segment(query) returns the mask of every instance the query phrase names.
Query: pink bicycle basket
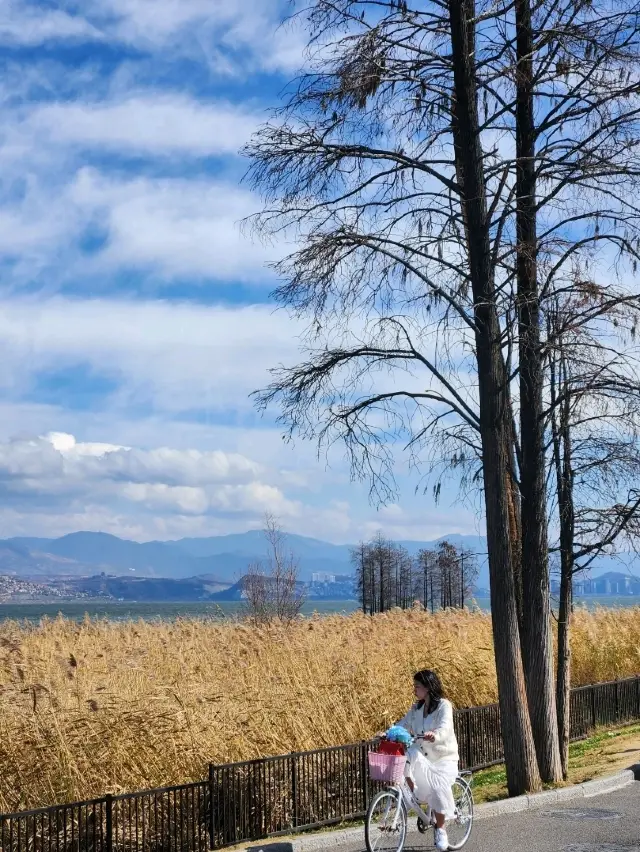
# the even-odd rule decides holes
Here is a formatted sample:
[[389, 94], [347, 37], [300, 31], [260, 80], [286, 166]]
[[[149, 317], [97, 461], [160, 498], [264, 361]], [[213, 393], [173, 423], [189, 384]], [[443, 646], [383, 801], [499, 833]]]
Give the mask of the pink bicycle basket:
[[368, 751], [368, 760], [370, 772], [370, 779], [390, 783], [401, 783], [403, 779], [405, 766], [407, 759], [405, 755], [393, 755]]

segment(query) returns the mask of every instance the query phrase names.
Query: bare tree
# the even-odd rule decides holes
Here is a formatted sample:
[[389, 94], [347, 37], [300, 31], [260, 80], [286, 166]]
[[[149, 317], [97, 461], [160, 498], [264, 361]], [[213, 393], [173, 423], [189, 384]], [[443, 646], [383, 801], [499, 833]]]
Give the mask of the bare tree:
[[374, 606], [375, 596], [375, 577], [373, 567], [373, 561], [370, 557], [370, 545], [360, 542], [357, 547], [351, 549], [351, 563], [355, 569], [356, 587], [362, 610], [366, 614], [374, 615], [375, 610]]
[[393, 607], [405, 608], [411, 605], [413, 592], [413, 563], [406, 549], [387, 539], [379, 532], [370, 542], [360, 544], [350, 552], [356, 575], [356, 584], [363, 611], [370, 614], [386, 611]]
[[293, 553], [287, 549], [286, 537], [275, 518], [268, 513], [265, 517], [264, 535], [267, 548], [267, 558], [252, 563], [242, 581], [242, 587], [249, 616], [257, 623], [269, 623], [275, 620], [286, 622], [294, 620], [300, 613], [305, 601], [304, 592], [298, 580], [299, 564]]
[[436, 564], [439, 576], [440, 596], [440, 605], [442, 609], [457, 607], [457, 595], [459, 576], [458, 554], [456, 548], [449, 541], [444, 541], [439, 543], [436, 553]]
[[[519, 461], [522, 520], [523, 656], [540, 770], [547, 779], [557, 774], [556, 748], [544, 731], [551, 732], [553, 704], [547, 700], [551, 682], [546, 516], [544, 407], [543, 398], [545, 346], [541, 338], [545, 306], [559, 295], [563, 308], [563, 326], [574, 331], [590, 327], [593, 341], [605, 341], [614, 328], [620, 307], [638, 311], [638, 286], [630, 288], [620, 275], [626, 261], [628, 271], [635, 273], [638, 253], [638, 115], [639, 3], [575, 0], [516, 0], [514, 7], [516, 113], [515, 117], [516, 209], [516, 237], [513, 249], [518, 321], [520, 436]], [[570, 361], [573, 336], [565, 338], [564, 352]]]
[[[551, 429], [552, 467], [558, 518], [558, 544], [552, 549], [560, 556], [560, 591], [558, 617], [557, 683], [556, 696], [563, 777], [567, 778], [570, 729], [571, 652], [570, 641], [574, 575], [588, 568], [599, 555], [615, 553], [619, 547], [638, 548], [640, 528], [640, 380], [640, 350], [634, 345], [620, 351], [589, 334], [585, 326], [571, 332], [565, 324], [566, 307], [556, 300], [555, 309], [547, 314], [550, 344], [547, 355], [549, 362], [549, 418]], [[634, 308], [625, 304], [613, 307], [622, 330], [635, 328]]]
[[[257, 226], [273, 234], [290, 228], [301, 248], [276, 266], [285, 281], [277, 294], [282, 302], [312, 317], [309, 361], [280, 374], [259, 400], [264, 406], [277, 399], [291, 429], [332, 443], [339, 436], [349, 449], [356, 474], [370, 476], [373, 494], [383, 499], [393, 492], [391, 444], [404, 437], [415, 454], [430, 445], [437, 457], [449, 445], [463, 468], [468, 453], [482, 463], [493, 612], [503, 735], [510, 793], [536, 789], [540, 784], [525, 691], [512, 560], [513, 494], [513, 422], [502, 324], [504, 296], [496, 278], [496, 253], [500, 254], [495, 218], [502, 191], [502, 172], [484, 154], [481, 138], [479, 77], [474, 48], [477, 31], [473, 0], [448, 4], [427, 2], [416, 12], [401, 4], [317, 0], [310, 12], [311, 44], [328, 43], [317, 55], [316, 72], [302, 77], [283, 111], [282, 121], [265, 126], [249, 149], [251, 181], [264, 192], [267, 204]], [[405, 382], [383, 380], [386, 367], [405, 376]], [[487, 5], [486, 21], [497, 21], [503, 9]], [[475, 387], [468, 382], [468, 371], [475, 373]]]
[[439, 591], [441, 608], [464, 608], [465, 604], [469, 597], [478, 574], [477, 563], [473, 554], [464, 548], [458, 548], [448, 540], [440, 542], [434, 555], [433, 572], [437, 575], [436, 586]]
[[459, 548], [447, 541], [441, 541], [435, 551], [421, 549], [414, 559], [405, 548], [385, 538], [380, 533], [367, 543], [361, 543], [351, 551], [351, 561], [354, 566], [359, 597], [364, 612], [370, 614], [385, 611], [393, 607], [409, 608], [417, 601], [421, 602], [425, 609], [463, 608], [477, 577], [478, 570], [474, 555], [463, 548]]
[[463, 608], [469, 599], [478, 577], [479, 571], [476, 555], [467, 549], [463, 547], [457, 551], [458, 573], [458, 607]]
[[439, 585], [440, 581], [437, 565], [437, 557], [434, 551], [425, 549], [421, 549], [418, 553], [416, 560], [415, 573], [415, 595], [417, 599], [421, 600], [423, 607], [427, 610], [435, 611], [440, 594], [440, 589]]
[[536, 85], [544, 60], [536, 70], [535, 24], [532, 6], [543, 7], [528, 0], [515, 0], [516, 56], [515, 68], [516, 100], [515, 165], [516, 243], [516, 264], [520, 397], [520, 447], [521, 542], [520, 563], [522, 583], [522, 607], [521, 620], [523, 657], [538, 763], [543, 781], [558, 781], [562, 777], [554, 699], [547, 538], [547, 518], [545, 468], [545, 439], [542, 396], [544, 367], [540, 323], [541, 308], [537, 266], [538, 252], [537, 225], [537, 154], [538, 128], [534, 113]]
[[[624, 267], [634, 272], [638, 249], [638, 3], [570, 0], [424, 2], [411, 9], [403, 0], [314, 0], [308, 15], [313, 70], [299, 79], [277, 121], [265, 126], [251, 146], [250, 179], [263, 191], [267, 206], [256, 224], [267, 233], [290, 232], [299, 248], [276, 267], [284, 282], [276, 294], [283, 304], [310, 318], [307, 361], [279, 374], [259, 399], [263, 406], [277, 399], [289, 429], [329, 445], [340, 439], [349, 449], [355, 474], [368, 477], [375, 500], [394, 494], [394, 446], [407, 446], [410, 462], [424, 465], [438, 495], [442, 476], [461, 475], [462, 484], [483, 484], [496, 659], [509, 791], [513, 793], [539, 786], [538, 765], [546, 781], [558, 779], [560, 768], [550, 637], [543, 393], [546, 341], [542, 339], [541, 320], [547, 300], [567, 290], [588, 297], [569, 320], [575, 325], [608, 321], [607, 306], [638, 297], [619, 281]], [[590, 298], [593, 277], [602, 274], [604, 260], [608, 281]]]

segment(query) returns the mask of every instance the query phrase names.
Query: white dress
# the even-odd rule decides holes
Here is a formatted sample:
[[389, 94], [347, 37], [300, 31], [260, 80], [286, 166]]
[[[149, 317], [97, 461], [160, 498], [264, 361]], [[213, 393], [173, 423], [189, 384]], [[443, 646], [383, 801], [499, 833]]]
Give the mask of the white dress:
[[414, 737], [431, 731], [436, 737], [433, 743], [420, 739], [410, 747], [407, 755], [408, 759], [405, 775], [413, 781], [417, 798], [421, 803], [428, 803], [429, 808], [444, 815], [446, 819], [453, 819], [455, 815], [455, 805], [452, 793], [452, 786], [458, 774], [459, 755], [457, 741], [453, 724], [453, 707], [447, 699], [441, 699], [437, 707], [431, 714], [424, 716], [423, 708], [413, 705], [409, 712], [397, 723], [405, 727]]

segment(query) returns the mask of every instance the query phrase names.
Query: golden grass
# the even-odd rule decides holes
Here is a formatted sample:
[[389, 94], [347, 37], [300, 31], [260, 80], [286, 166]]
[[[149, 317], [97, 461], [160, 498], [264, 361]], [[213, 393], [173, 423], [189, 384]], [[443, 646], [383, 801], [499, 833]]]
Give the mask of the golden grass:
[[[245, 623], [185, 620], [174, 623], [130, 623], [45, 621], [38, 628], [6, 622], [0, 628], [0, 812], [203, 778], [208, 761], [221, 762], [354, 741], [368, 737], [402, 715], [411, 700], [411, 673], [427, 665], [439, 670], [451, 699], [459, 706], [482, 704], [496, 700], [490, 616], [479, 612], [447, 612], [434, 615], [415, 610], [391, 612], [371, 619], [360, 614], [302, 619], [290, 626], [253, 627]], [[619, 610], [577, 611], [573, 646], [575, 683], [587, 683], [640, 672], [640, 607]]]

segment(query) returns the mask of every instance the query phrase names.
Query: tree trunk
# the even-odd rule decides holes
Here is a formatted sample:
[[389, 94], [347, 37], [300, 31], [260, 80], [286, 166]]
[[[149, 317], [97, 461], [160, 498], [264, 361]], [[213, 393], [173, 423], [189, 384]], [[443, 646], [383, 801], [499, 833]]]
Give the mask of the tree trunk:
[[[519, 488], [516, 478], [516, 434], [515, 425], [512, 417], [511, 424], [511, 435], [509, 439], [510, 447], [510, 466], [508, 478], [509, 498], [509, 521], [512, 559], [512, 568], [514, 579], [517, 612], [520, 635], [522, 635], [523, 627], [523, 597], [522, 574], [522, 543], [521, 512]], [[508, 404], [512, 411], [511, 397]]]
[[571, 682], [571, 661], [570, 640], [572, 597], [572, 572], [570, 566], [566, 566], [564, 558], [562, 559], [559, 612], [558, 621], [557, 675], [556, 694], [561, 765], [563, 779], [567, 781], [568, 773], [568, 760], [570, 736], [570, 704]]
[[562, 779], [555, 700], [548, 561], [543, 398], [543, 357], [540, 340], [540, 311], [537, 272], [535, 129], [533, 110], [533, 42], [530, 0], [515, 0], [517, 65], [516, 76], [517, 99], [516, 108], [516, 185], [517, 269], [519, 324], [520, 393], [522, 566], [522, 651], [530, 713], [540, 773], [543, 781], [556, 782]]
[[[558, 425], [556, 404], [557, 398], [557, 381], [555, 365], [551, 363], [550, 377], [551, 399], [553, 410], [551, 421], [558, 500], [560, 531], [561, 576], [558, 627], [556, 697], [562, 773], [566, 781], [568, 774], [568, 758], [570, 735], [571, 658], [570, 639], [572, 608], [572, 588], [574, 568], [574, 528], [573, 477], [571, 459], [570, 404], [568, 395], [560, 407], [560, 421]], [[566, 395], [568, 389], [564, 369], [564, 359], [560, 340], [560, 391]]]
[[540, 782], [526, 698], [511, 559], [508, 486], [508, 467], [510, 460], [508, 383], [501, 345], [501, 331], [497, 314], [495, 288], [491, 270], [485, 182], [477, 112], [477, 88], [473, 53], [469, 49], [473, 42], [472, 29], [475, 9], [473, 0], [453, 0], [449, 4], [456, 110], [455, 134], [457, 155], [460, 159], [463, 182], [462, 201], [466, 211], [469, 239], [469, 264], [474, 301], [482, 450], [493, 631], [503, 740], [509, 795], [540, 789]]

